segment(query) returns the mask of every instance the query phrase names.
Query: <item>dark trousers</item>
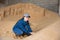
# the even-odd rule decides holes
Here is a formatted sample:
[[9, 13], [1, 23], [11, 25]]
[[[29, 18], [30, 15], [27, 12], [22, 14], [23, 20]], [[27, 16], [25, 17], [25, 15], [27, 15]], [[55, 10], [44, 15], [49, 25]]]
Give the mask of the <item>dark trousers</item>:
[[21, 35], [16, 35], [16, 37], [23, 36], [24, 38], [24, 35], [30, 36], [31, 34], [24, 33]]

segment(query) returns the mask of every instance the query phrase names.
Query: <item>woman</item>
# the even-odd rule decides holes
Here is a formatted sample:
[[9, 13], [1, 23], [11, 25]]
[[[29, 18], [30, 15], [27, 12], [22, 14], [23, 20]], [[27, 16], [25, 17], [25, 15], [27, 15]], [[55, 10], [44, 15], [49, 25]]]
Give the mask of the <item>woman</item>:
[[13, 28], [13, 32], [14, 32], [16, 36], [24, 36], [25, 35], [30, 36], [32, 31], [30, 27], [29, 22], [30, 15], [26, 13], [27, 14], [24, 14], [23, 18], [18, 21]]

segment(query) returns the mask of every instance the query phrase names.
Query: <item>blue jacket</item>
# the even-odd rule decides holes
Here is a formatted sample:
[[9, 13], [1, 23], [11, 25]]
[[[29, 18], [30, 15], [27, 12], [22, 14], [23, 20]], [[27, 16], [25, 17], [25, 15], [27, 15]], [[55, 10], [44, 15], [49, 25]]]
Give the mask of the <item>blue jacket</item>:
[[30, 29], [29, 21], [25, 22], [23, 17], [22, 19], [21, 19], [15, 24], [13, 28], [13, 32], [17, 35], [20, 35], [24, 33], [25, 31], [26, 34], [30, 34], [31, 31], [32, 33], [31, 27]]

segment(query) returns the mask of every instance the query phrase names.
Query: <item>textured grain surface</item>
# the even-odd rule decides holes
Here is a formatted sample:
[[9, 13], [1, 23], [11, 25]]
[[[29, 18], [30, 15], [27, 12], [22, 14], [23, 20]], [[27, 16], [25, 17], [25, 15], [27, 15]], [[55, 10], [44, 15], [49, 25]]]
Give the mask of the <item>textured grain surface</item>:
[[[22, 12], [20, 11], [21, 13], [18, 12], [18, 13], [14, 13], [18, 11], [9, 11], [9, 9], [10, 7], [12, 8], [10, 10], [13, 10], [13, 8], [17, 7], [16, 8], [19, 8], [20, 7], [19, 4], [17, 6], [15, 5], [9, 7], [8, 9], [4, 9], [4, 10], [7, 10], [4, 19], [2, 21], [0, 21], [0, 38], [1, 40], [59, 40], [60, 37], [60, 25], [59, 24], [60, 24], [60, 17], [57, 15], [58, 14], [49, 10], [37, 6], [32, 4], [20, 4], [20, 5], [22, 5], [22, 7], [23, 9]], [[30, 24], [33, 31], [35, 34], [32, 35], [28, 37], [25, 37], [23, 39], [18, 38], [18, 39], [14, 39], [14, 34], [12, 30], [12, 27], [15, 25], [15, 23], [23, 16], [24, 13], [26, 13], [26, 12], [29, 13], [31, 15], [31, 18], [30, 18]], [[10, 12], [11, 14], [9, 14]], [[9, 12], [8, 12], [9, 11]], [[8, 13], [8, 14], [7, 13]]]

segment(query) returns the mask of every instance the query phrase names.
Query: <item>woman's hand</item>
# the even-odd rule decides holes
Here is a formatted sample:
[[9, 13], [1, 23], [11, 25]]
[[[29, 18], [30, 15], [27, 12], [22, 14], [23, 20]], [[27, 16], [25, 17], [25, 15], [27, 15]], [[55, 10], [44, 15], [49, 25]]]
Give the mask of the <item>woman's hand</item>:
[[36, 34], [33, 32], [31, 32], [31, 34]]

